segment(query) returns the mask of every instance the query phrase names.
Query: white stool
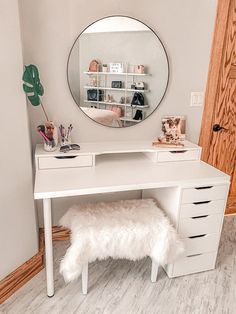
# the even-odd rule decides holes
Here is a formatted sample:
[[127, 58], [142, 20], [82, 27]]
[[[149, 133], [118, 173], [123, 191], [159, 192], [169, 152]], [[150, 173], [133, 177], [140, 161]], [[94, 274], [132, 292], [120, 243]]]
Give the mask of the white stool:
[[163, 213], [157, 206], [153, 199], [145, 199], [143, 200], [130, 200], [107, 203], [85, 204], [70, 208], [60, 221], [61, 226], [71, 229], [71, 245], [68, 249], [60, 265], [60, 272], [64, 277], [65, 281], [68, 282], [75, 280], [82, 274], [82, 290], [83, 294], [87, 294], [88, 286], [88, 263], [95, 261], [97, 259], [101, 260], [109, 257], [116, 258], [123, 258], [133, 260], [137, 260], [149, 255], [152, 261], [151, 276], [151, 281], [156, 283], [158, 271], [158, 265], [163, 265], [175, 259], [179, 254], [183, 252], [183, 246], [177, 235], [175, 230], [171, 225]]
[[[88, 263], [87, 263], [82, 266], [82, 292], [83, 294], [87, 294], [88, 288]], [[151, 282], [153, 282], [153, 283], [157, 281], [157, 277], [159, 265], [156, 261], [155, 263], [152, 259], [151, 276]]]

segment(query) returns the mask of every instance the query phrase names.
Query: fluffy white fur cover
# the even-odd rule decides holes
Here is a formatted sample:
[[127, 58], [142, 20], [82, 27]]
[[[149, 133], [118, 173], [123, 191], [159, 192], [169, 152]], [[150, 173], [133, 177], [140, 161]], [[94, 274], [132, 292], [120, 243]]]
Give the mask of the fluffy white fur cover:
[[178, 236], [175, 230], [171, 225], [169, 221], [158, 207], [153, 199], [126, 200], [108, 203], [84, 204], [70, 208], [60, 221], [61, 225], [72, 230], [71, 240], [71, 244], [61, 262], [60, 271], [66, 282], [74, 281], [81, 273], [83, 263], [92, 262], [98, 259], [105, 259], [109, 257], [116, 258], [124, 258], [132, 260], [140, 259], [146, 256], [150, 256], [155, 261], [163, 265], [174, 261], [184, 250], [183, 245]]

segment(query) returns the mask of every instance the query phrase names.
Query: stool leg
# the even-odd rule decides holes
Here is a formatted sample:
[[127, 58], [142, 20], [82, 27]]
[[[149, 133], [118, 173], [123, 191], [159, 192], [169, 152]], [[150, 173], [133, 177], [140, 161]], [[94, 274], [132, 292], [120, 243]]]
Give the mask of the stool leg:
[[157, 277], [159, 264], [156, 262], [152, 260], [152, 264], [151, 275], [151, 282], [155, 282], [157, 281]]
[[88, 280], [88, 263], [87, 263], [83, 265], [82, 270], [82, 292], [83, 294], [87, 294]]

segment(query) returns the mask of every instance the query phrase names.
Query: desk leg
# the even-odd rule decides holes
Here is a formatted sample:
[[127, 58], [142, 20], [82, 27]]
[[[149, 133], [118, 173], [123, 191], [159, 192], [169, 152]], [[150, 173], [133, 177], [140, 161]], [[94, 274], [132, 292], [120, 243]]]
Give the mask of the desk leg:
[[47, 289], [47, 293], [48, 297], [52, 297], [54, 294], [54, 289], [53, 268], [53, 256], [52, 235], [52, 224], [51, 203], [51, 199], [43, 199], [43, 203], [44, 221], [45, 244], [45, 248], [46, 266], [46, 273]]

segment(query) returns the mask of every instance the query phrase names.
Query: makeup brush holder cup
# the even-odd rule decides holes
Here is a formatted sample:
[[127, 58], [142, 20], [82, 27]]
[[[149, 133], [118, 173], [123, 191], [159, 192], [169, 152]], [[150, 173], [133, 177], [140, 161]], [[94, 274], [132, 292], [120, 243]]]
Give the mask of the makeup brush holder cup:
[[46, 131], [46, 135], [48, 135], [48, 140], [44, 139], [44, 150], [48, 152], [55, 151], [57, 149], [58, 143], [58, 132], [57, 128], [54, 124], [53, 122], [46, 122], [45, 127]]
[[54, 140], [52, 141], [44, 141], [44, 150], [48, 152], [55, 151], [57, 149], [57, 145], [56, 145]]

